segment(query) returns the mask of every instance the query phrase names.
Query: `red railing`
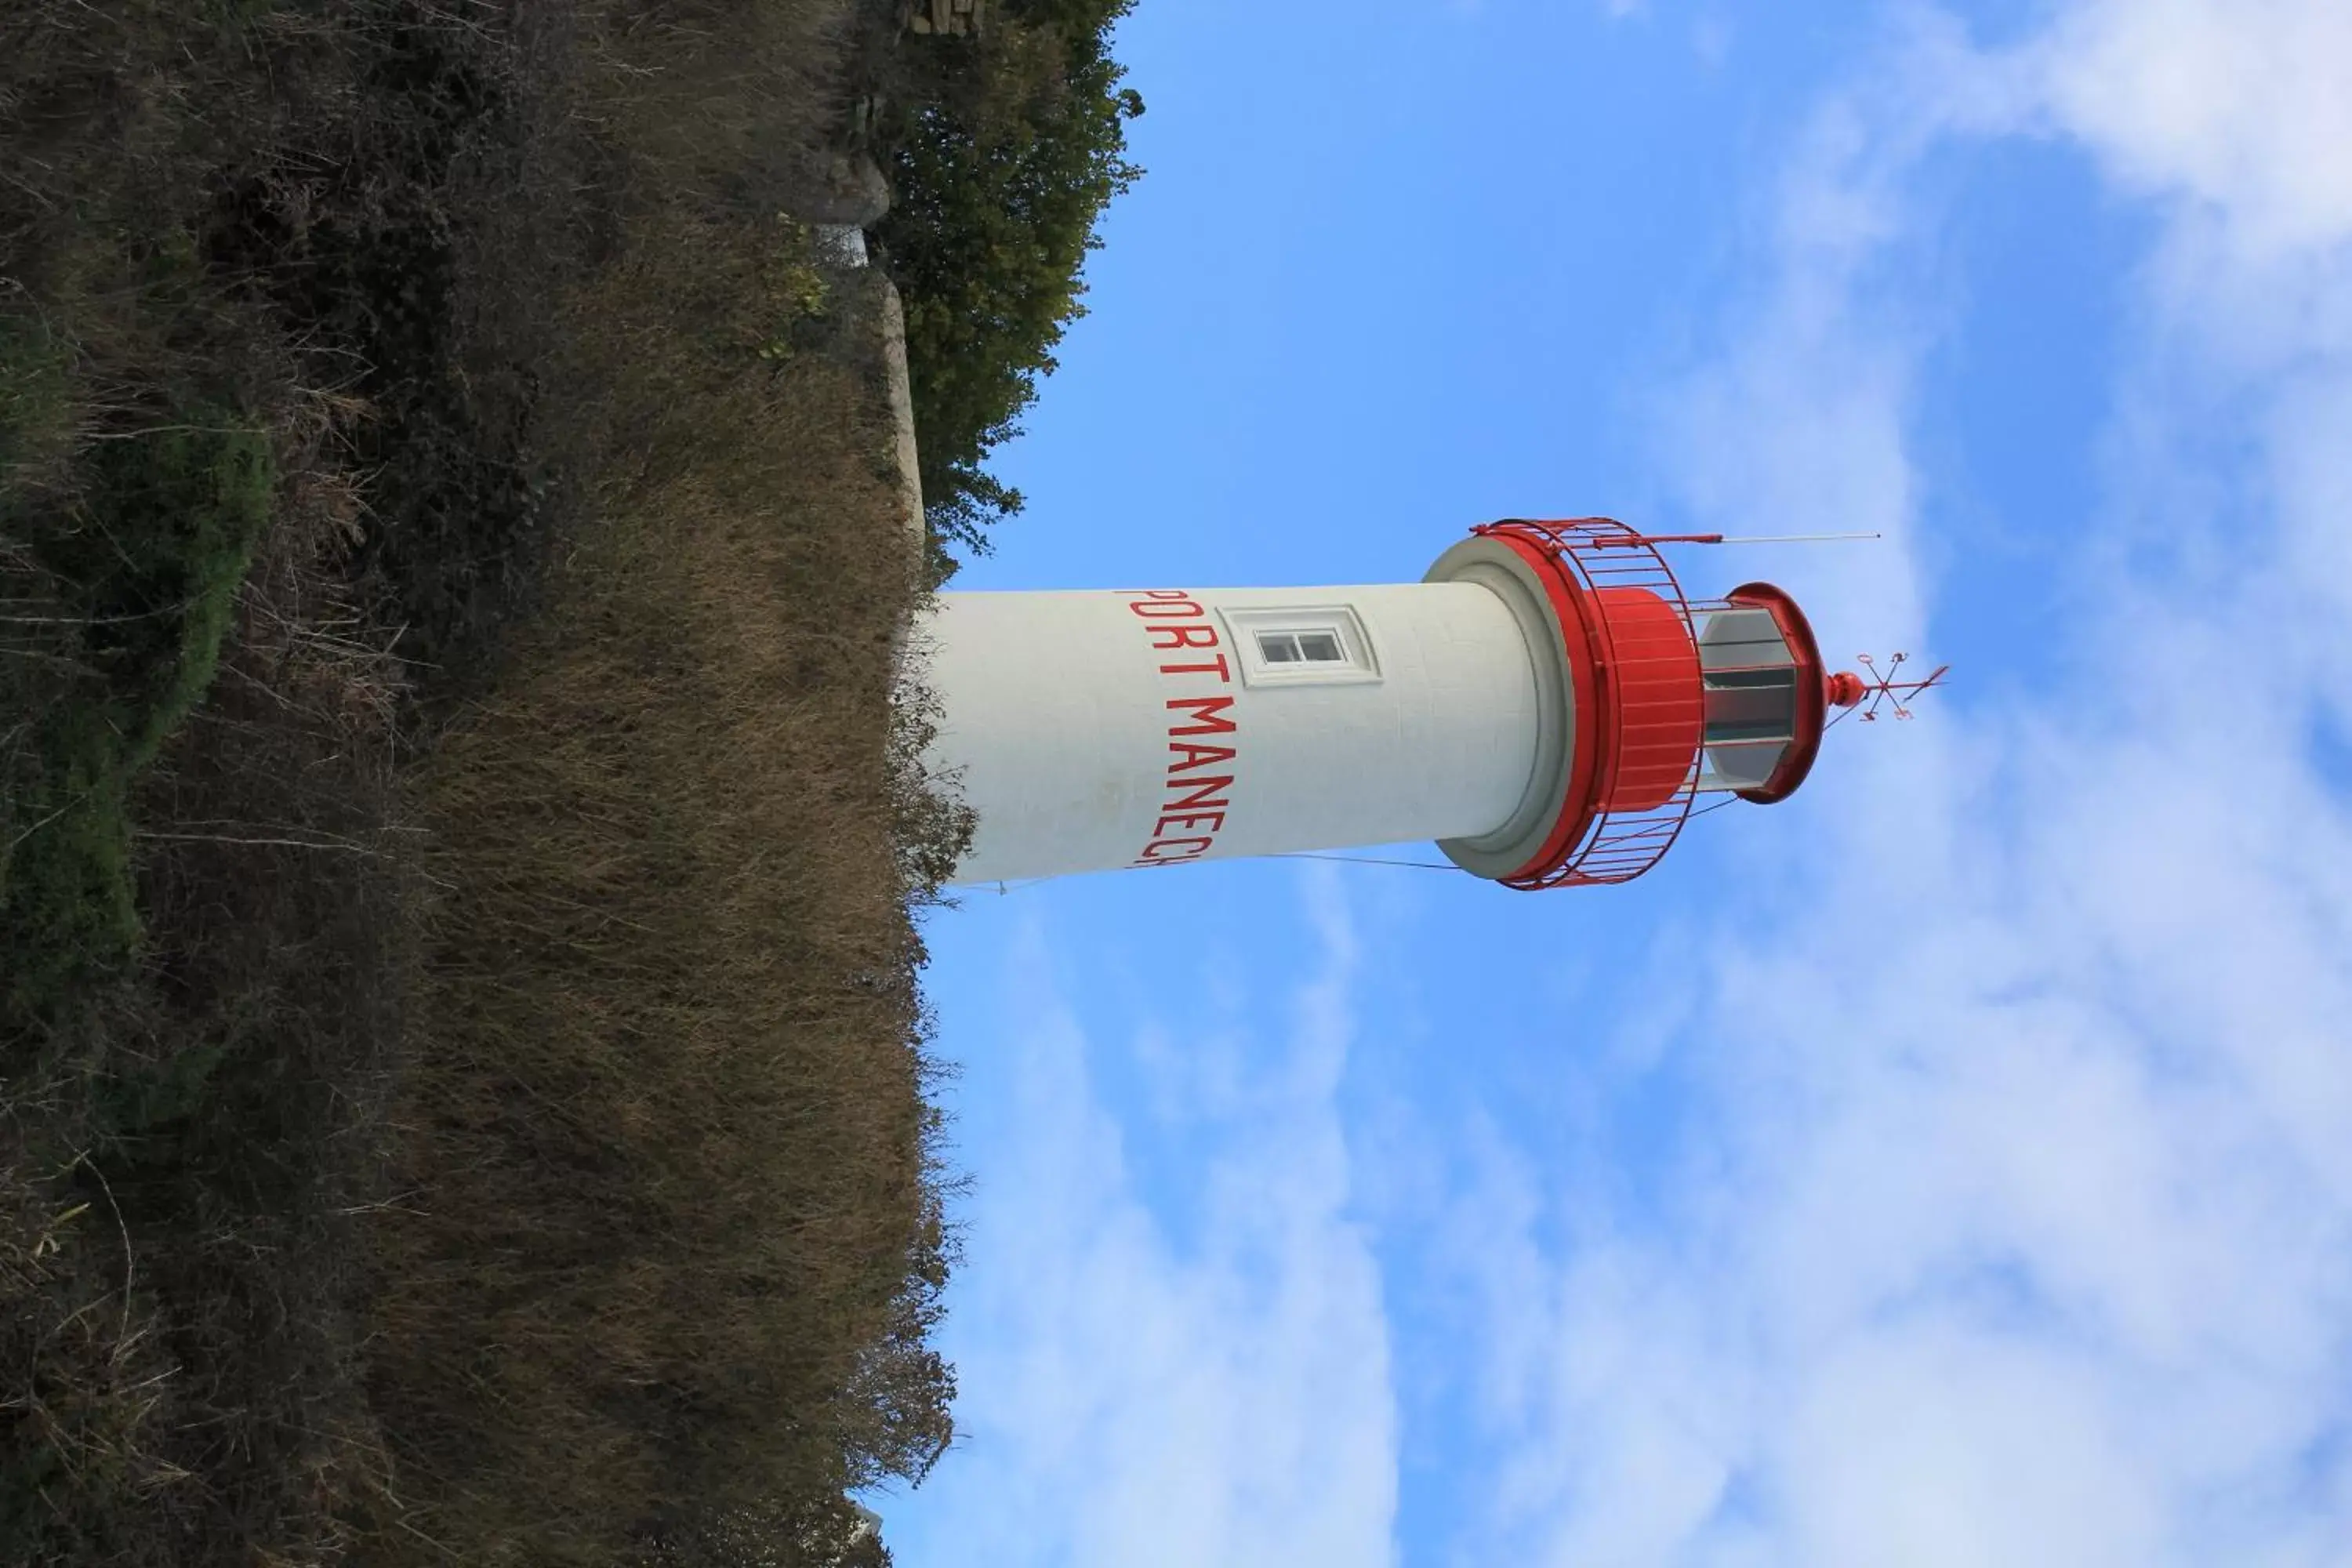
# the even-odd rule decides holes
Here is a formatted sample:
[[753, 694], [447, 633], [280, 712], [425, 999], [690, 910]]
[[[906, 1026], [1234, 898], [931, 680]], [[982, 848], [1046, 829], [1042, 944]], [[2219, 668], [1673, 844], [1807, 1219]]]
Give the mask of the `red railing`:
[[1559, 823], [1541, 854], [1503, 882], [1523, 890], [1625, 882], [1651, 868], [1672, 847], [1691, 812], [1701, 759], [1701, 682], [1694, 636], [1696, 613], [1722, 606], [1689, 601], [1654, 540], [1611, 518], [1551, 521], [1506, 520], [1473, 531], [1504, 542], [1544, 576], [1566, 637], [1576, 706], [1570, 774]]

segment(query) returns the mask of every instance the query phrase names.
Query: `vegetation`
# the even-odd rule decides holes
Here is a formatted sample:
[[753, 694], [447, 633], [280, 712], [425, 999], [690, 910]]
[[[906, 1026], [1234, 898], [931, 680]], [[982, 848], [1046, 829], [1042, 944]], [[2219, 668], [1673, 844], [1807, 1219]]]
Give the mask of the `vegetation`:
[[962, 831], [908, 775], [914, 721], [890, 721], [891, 641], [920, 584], [888, 479], [866, 289], [825, 285], [775, 207], [791, 168], [837, 132], [854, 20], [835, 0], [575, 0], [498, 12], [412, 0], [21, 0], [0, 21], [0, 1561], [24, 1563], [879, 1561], [845, 1492], [925, 1471], [947, 1439], [950, 1373], [927, 1345], [951, 1253], [908, 911]]
[[[821, 354], [764, 355], [792, 279], [769, 265], [774, 235], [670, 210], [633, 224], [621, 262], [583, 297], [602, 397], [583, 435], [634, 457], [597, 494], [604, 526], [581, 541], [498, 690], [467, 710], [424, 767], [419, 804], [440, 830], [423, 868], [440, 883], [415, 1011], [416, 1052], [396, 1112], [409, 1132], [394, 1184], [415, 1199], [383, 1220], [377, 1410], [401, 1441], [412, 1526], [478, 1563], [608, 1560], [616, 1540], [701, 1538], [729, 1513], [766, 1509], [805, 1518], [849, 1488], [924, 1475], [949, 1438], [950, 1372], [926, 1342], [949, 1261], [935, 1113], [928, 1110], [902, 847], [954, 835], [904, 770], [915, 737], [889, 732], [892, 645], [917, 582], [917, 543], [898, 516], [882, 396]], [[830, 438], [842, 407], [859, 411], [859, 441]]]
[[14, 614], [17, 729], [8, 753], [12, 817], [28, 819], [0, 847], [0, 943], [11, 955], [5, 1008], [13, 1016], [47, 1016], [75, 987], [114, 973], [131, 955], [137, 935], [126, 802], [131, 783], [210, 684], [237, 589], [268, 518], [274, 473], [268, 441], [222, 410], [196, 407], [175, 416], [188, 423], [121, 432], [84, 454], [78, 494], [38, 504], [24, 497], [6, 518], [8, 546], [31, 593], [16, 597]]
[[264, 297], [269, 258], [288, 249], [229, 216], [231, 194], [271, 184], [309, 206], [321, 247], [384, 196], [439, 176], [413, 159], [361, 158], [352, 185], [334, 185], [331, 157], [364, 137], [354, 81], [390, 44], [377, 24], [356, 17], [335, 45], [224, 8], [42, 3], [0, 10], [0, 1560], [38, 1564], [322, 1559], [345, 1535], [336, 1510], [374, 1474], [375, 1436], [350, 1374], [353, 1209], [367, 1188], [351, 1108], [368, 1100], [389, 1027], [384, 985], [399, 921], [388, 862], [391, 660], [364, 639], [350, 574], [328, 566], [361, 522], [352, 469], [331, 458], [351, 432], [352, 340], [324, 341]]
[[896, 187], [893, 211], [877, 231], [887, 267], [905, 297], [909, 362], [927, 510], [939, 541], [984, 551], [988, 526], [1021, 507], [1022, 497], [982, 468], [989, 451], [1014, 434], [1067, 324], [1083, 313], [1081, 269], [1103, 208], [1141, 173], [1125, 158], [1125, 125], [1145, 107], [1109, 53], [1109, 32], [1134, 0], [1003, 0], [978, 38], [928, 40], [881, 73], [889, 101], [877, 132]]

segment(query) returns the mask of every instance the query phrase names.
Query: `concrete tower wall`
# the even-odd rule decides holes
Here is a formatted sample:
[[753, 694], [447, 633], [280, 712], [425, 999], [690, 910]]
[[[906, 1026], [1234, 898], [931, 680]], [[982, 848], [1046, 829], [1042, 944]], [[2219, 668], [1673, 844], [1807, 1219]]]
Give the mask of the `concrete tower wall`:
[[944, 594], [915, 635], [914, 652], [944, 715], [927, 759], [935, 773], [951, 774], [979, 820], [974, 847], [956, 879], [977, 883], [1126, 866], [1489, 835], [1512, 818], [1532, 788], [1539, 730], [1536, 668], [1520, 621], [1496, 592], [1471, 581], [1305, 588]]

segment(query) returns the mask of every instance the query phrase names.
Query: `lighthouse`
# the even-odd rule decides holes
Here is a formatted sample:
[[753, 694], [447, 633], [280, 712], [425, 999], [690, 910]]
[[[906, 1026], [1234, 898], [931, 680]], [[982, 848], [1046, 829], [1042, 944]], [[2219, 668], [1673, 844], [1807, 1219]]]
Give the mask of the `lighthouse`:
[[1685, 595], [1664, 547], [1719, 542], [1719, 535], [1654, 537], [1606, 518], [1482, 525], [1441, 554], [1420, 582], [1291, 588], [1161, 586], [1108, 591], [942, 593], [919, 629], [916, 650], [938, 713], [925, 763], [974, 813], [974, 839], [953, 880], [982, 884], [1118, 868], [1161, 870], [1207, 860], [1431, 840], [1461, 868], [1520, 890], [1623, 882], [1658, 863], [1702, 800], [1769, 804], [1789, 798], [1813, 766], [1828, 713], [1884, 687], [1825, 669], [1808, 619], [1788, 593], [1751, 582], [1708, 599]]

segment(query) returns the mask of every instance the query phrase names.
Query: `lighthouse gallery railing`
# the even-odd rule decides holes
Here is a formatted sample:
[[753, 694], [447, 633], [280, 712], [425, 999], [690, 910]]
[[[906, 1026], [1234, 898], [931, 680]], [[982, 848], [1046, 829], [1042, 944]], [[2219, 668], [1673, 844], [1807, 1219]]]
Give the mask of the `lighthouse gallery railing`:
[[1575, 710], [1570, 776], [1560, 816], [1542, 852], [1503, 882], [1523, 891], [1625, 882], [1653, 868], [1672, 847], [1691, 814], [1703, 775], [1703, 690], [1697, 649], [1698, 616], [1728, 607], [1723, 600], [1691, 601], [1653, 539], [1612, 518], [1504, 520], [1473, 531], [1507, 544], [1542, 576], [1568, 648]]

